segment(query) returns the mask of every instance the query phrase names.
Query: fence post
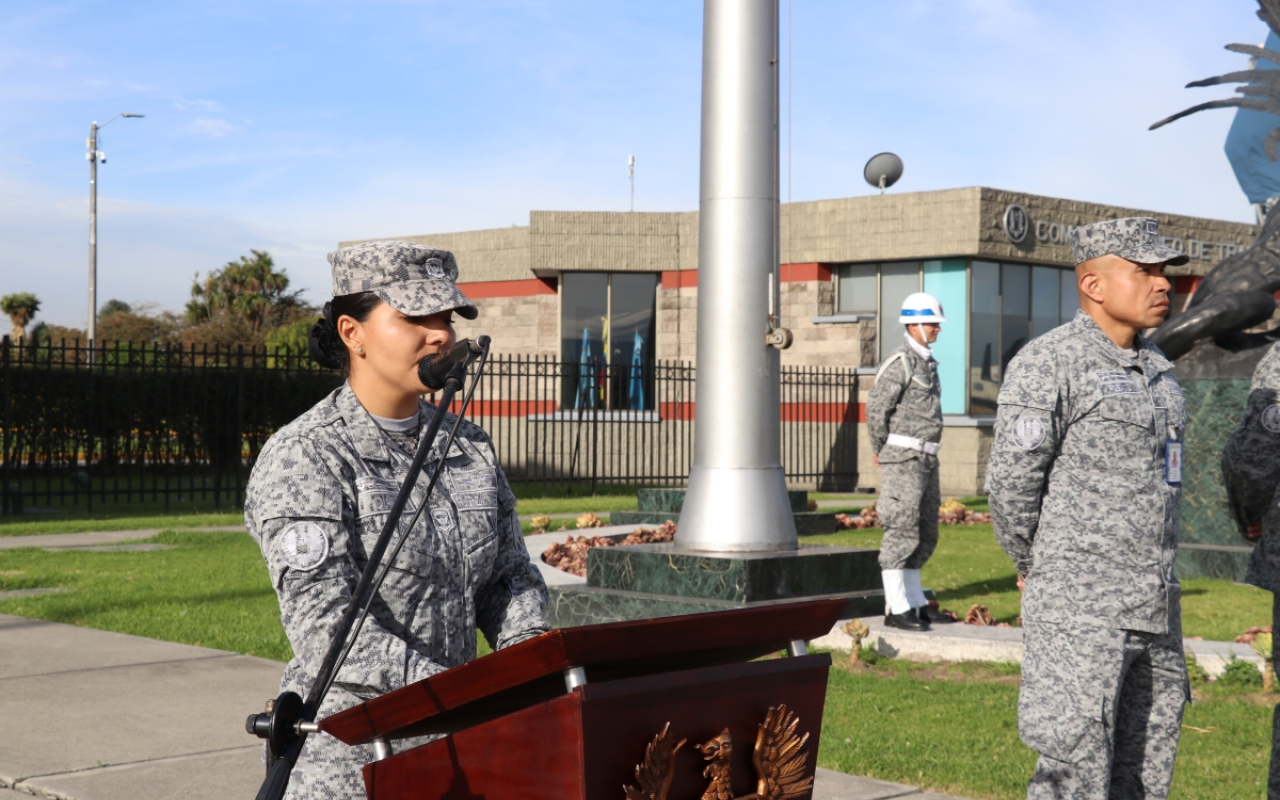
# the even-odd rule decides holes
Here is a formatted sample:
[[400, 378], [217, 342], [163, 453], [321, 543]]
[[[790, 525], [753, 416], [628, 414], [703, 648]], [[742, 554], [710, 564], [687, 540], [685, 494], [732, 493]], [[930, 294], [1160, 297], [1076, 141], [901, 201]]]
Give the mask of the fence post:
[[3, 378], [4, 383], [3, 436], [3, 459], [1, 468], [3, 485], [0, 489], [2, 493], [3, 501], [1, 513], [9, 514], [12, 510], [12, 503], [9, 492], [11, 455], [10, 450], [12, 431], [10, 412], [11, 390], [11, 373], [10, 368], [11, 340], [9, 336], [5, 335], [2, 342]]
[[244, 504], [241, 495], [241, 474], [244, 433], [243, 405], [244, 393], [244, 348], [242, 344], [237, 346], [237, 414], [235, 440], [235, 450], [233, 456], [234, 482], [234, 491], [235, 503], [239, 508]]

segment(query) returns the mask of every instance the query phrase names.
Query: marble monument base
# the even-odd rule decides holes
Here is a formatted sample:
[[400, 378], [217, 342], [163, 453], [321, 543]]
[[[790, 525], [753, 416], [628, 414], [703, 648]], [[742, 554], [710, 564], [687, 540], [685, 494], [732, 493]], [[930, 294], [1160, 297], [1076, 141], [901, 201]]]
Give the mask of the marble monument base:
[[[677, 521], [687, 492], [683, 489], [639, 489], [638, 494], [637, 511], [613, 512], [610, 516], [610, 524], [617, 525], [657, 526], [668, 520]], [[812, 512], [807, 511], [808, 491], [787, 491], [798, 536], [805, 536], [836, 533], [839, 527], [834, 513]]]
[[549, 623], [558, 627], [698, 613], [823, 598], [843, 597], [848, 604], [844, 617], [873, 616], [885, 613], [877, 549], [804, 545], [799, 550], [787, 552], [723, 553], [683, 550], [669, 543], [593, 549], [589, 551], [587, 585], [550, 586], [551, 600], [547, 612]]

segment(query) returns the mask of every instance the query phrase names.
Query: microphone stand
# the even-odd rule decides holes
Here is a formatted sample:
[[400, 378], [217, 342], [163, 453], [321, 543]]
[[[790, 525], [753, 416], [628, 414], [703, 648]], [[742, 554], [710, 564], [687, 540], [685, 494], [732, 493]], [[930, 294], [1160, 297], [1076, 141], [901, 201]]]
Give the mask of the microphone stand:
[[[357, 640], [372, 604], [394, 561], [423, 512], [443, 470], [443, 463], [432, 475], [423, 500], [384, 564], [384, 556], [393, 536], [399, 528], [399, 522], [455, 394], [462, 388], [470, 358], [456, 363], [448, 374], [431, 422], [421, 439], [405, 480], [390, 511], [342, 618], [339, 622], [325, 657], [304, 702], [295, 692], [284, 692], [270, 704], [267, 712], [248, 716], [246, 731], [267, 740], [269, 749], [267, 774], [255, 800], [281, 800], [287, 788], [290, 775], [308, 735], [320, 732], [314, 720], [343, 663]], [[476, 339], [482, 349], [477, 370], [442, 451], [442, 461], [446, 457], [487, 361], [490, 339], [482, 335]]]

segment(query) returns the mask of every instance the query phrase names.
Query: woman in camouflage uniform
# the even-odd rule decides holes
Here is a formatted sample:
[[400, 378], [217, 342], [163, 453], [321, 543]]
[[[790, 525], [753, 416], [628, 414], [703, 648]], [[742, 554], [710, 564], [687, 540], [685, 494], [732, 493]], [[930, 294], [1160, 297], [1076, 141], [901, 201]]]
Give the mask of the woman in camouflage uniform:
[[[285, 668], [280, 688], [306, 696], [400, 488], [434, 407], [424, 402], [416, 368], [422, 358], [453, 346], [452, 314], [474, 319], [478, 312], [456, 286], [457, 268], [451, 252], [403, 242], [376, 242], [330, 253], [335, 297], [312, 332], [311, 351], [324, 365], [346, 369], [347, 382], [267, 441], [248, 483], [245, 510], [247, 528], [261, 547], [281, 608], [282, 620], [295, 655]], [[422, 503], [429, 474], [443, 470], [426, 511], [413, 528], [372, 605], [370, 616], [319, 711], [320, 718], [476, 658], [477, 627], [497, 650], [545, 631], [546, 589], [524, 546], [513, 496], [486, 433], [464, 420], [448, 453], [440, 452], [454, 419], [448, 414], [403, 516], [406, 522]], [[291, 776], [288, 798], [365, 798], [360, 768], [375, 758], [372, 746], [349, 747], [321, 733], [309, 737]], [[398, 742], [399, 750], [425, 740]]]

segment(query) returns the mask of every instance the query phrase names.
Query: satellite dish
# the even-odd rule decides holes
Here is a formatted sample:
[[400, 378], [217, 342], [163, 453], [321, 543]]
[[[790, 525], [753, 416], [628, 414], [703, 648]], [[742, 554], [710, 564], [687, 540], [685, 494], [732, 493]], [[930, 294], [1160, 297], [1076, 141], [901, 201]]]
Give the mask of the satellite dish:
[[883, 195], [885, 189], [893, 185], [901, 178], [904, 166], [900, 157], [890, 152], [883, 152], [872, 157], [867, 163], [864, 169], [864, 179], [871, 185], [880, 189]]

